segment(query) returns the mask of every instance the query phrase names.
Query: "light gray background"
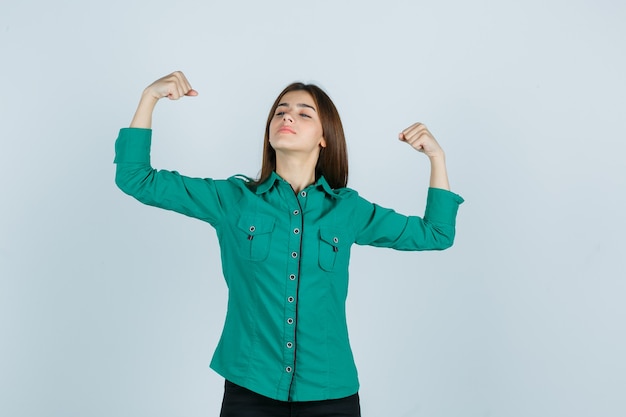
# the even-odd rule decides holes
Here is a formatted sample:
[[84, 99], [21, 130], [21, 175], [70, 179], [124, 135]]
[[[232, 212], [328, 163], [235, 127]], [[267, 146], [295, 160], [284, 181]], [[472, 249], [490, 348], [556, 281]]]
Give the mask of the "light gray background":
[[467, 198], [459, 213], [457, 241], [452, 250], [436, 253], [406, 253], [359, 247], [353, 249], [349, 305], [350, 334], [361, 378], [363, 416], [487, 417], [626, 416], [625, 257], [625, 207], [626, 7], [622, 1], [320, 1], [298, 2], [217, 1], [3, 1], [0, 7], [0, 194], [0, 416], [217, 416], [222, 394], [222, 379], [207, 367], [224, 320], [226, 296], [215, 233], [205, 223], [141, 205], [114, 187], [113, 143], [119, 128], [128, 125], [144, 86], [178, 68], [187, 74], [200, 97], [160, 103], [155, 114], [153, 165], [195, 176], [225, 177], [237, 173], [257, 175], [265, 117], [276, 94], [292, 80], [313, 81], [327, 89], [341, 112], [349, 143], [352, 187], [369, 199], [404, 213], [423, 214], [428, 177], [428, 159], [396, 140], [397, 132], [418, 120], [427, 123], [446, 151], [453, 190]]

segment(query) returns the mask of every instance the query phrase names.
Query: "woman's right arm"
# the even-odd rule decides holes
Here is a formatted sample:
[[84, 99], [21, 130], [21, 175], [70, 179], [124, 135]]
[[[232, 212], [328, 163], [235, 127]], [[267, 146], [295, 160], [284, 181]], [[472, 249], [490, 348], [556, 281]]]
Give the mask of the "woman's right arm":
[[144, 90], [135, 114], [130, 125], [131, 128], [141, 128], [150, 129], [152, 122], [152, 115], [157, 102], [162, 98], [166, 97], [172, 100], [176, 100], [184, 96], [197, 96], [198, 92], [192, 89], [190, 83], [182, 72], [176, 71], [155, 81]]
[[115, 145], [116, 183], [121, 190], [145, 204], [171, 210], [215, 224], [219, 219], [224, 211], [223, 203], [230, 200], [231, 190], [219, 185], [211, 179], [192, 178], [181, 175], [175, 171], [159, 170], [152, 168], [150, 161], [150, 152], [152, 132], [151, 128], [152, 114], [157, 101], [164, 97], [175, 100], [183, 96], [195, 96], [199, 93], [192, 89], [184, 74], [180, 72], [175, 72], [156, 81], [145, 89], [130, 127], [121, 129]]

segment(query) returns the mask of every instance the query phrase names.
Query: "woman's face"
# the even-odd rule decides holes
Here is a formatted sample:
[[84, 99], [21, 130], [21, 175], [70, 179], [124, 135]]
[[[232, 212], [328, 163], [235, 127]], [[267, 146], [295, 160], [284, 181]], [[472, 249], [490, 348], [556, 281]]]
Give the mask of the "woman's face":
[[326, 143], [323, 135], [323, 131], [317, 108], [311, 95], [305, 91], [292, 91], [285, 94], [277, 107], [269, 126], [269, 141], [272, 147], [278, 152], [310, 153], [315, 152], [319, 153], [320, 147], [325, 147]]

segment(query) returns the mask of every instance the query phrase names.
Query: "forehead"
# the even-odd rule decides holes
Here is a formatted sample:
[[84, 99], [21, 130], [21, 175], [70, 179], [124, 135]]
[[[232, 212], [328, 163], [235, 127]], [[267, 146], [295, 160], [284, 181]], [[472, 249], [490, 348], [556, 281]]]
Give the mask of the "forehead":
[[283, 95], [279, 101], [279, 105], [289, 105], [306, 104], [310, 106], [315, 107], [315, 102], [311, 94], [306, 91], [302, 90], [298, 90], [296, 91], [292, 91], [287, 93]]

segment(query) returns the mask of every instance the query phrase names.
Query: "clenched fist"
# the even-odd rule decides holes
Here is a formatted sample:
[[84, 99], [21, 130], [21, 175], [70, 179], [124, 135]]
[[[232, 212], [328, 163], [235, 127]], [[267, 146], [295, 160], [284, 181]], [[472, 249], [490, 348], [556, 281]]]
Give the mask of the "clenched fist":
[[198, 92], [192, 88], [188, 80], [182, 72], [176, 71], [155, 81], [144, 90], [136, 112], [131, 122], [130, 127], [141, 128], [151, 128], [153, 111], [156, 104], [160, 99], [166, 97], [172, 100], [176, 100], [184, 96], [197, 96]]
[[192, 88], [189, 82], [185, 76], [181, 71], [176, 71], [155, 81], [145, 89], [144, 93], [156, 99], [167, 97], [171, 100], [176, 100], [184, 96], [197, 96], [198, 92]]
[[420, 123], [415, 123], [402, 131], [399, 135], [399, 139], [411, 145], [415, 149], [427, 155], [429, 158], [443, 156], [444, 154], [443, 150], [424, 124]]

